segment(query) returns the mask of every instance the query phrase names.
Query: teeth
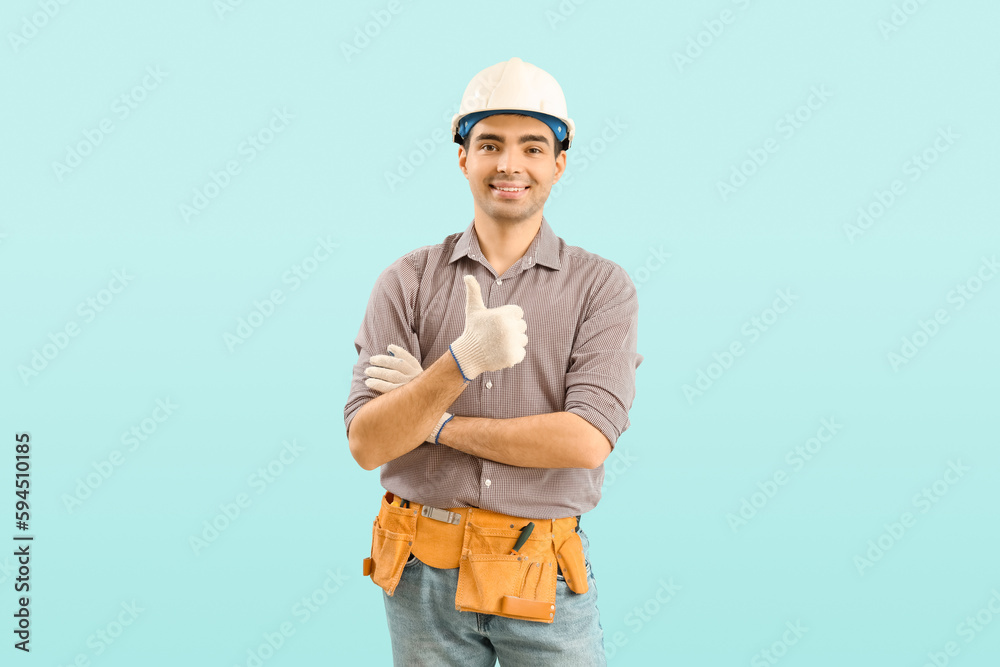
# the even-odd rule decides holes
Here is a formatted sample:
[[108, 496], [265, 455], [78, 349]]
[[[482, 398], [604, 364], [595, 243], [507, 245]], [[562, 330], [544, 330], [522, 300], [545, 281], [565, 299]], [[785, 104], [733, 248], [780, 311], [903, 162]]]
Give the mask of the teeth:
[[503, 191], [512, 192], [516, 192], [524, 189], [523, 187], [519, 188], [509, 188], [494, 186], [497, 189]]

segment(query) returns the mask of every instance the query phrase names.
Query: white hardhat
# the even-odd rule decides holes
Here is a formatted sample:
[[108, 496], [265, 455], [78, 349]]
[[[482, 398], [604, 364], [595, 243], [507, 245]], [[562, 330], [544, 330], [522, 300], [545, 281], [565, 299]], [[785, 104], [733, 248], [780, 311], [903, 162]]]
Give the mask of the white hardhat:
[[536, 118], [550, 126], [565, 150], [570, 147], [576, 127], [568, 116], [565, 99], [561, 88], [554, 78], [543, 70], [514, 56], [509, 61], [496, 64], [481, 71], [471, 80], [465, 91], [458, 114], [454, 115], [451, 126], [451, 132], [455, 142], [461, 144], [473, 125], [484, 117], [501, 113], [518, 113]]

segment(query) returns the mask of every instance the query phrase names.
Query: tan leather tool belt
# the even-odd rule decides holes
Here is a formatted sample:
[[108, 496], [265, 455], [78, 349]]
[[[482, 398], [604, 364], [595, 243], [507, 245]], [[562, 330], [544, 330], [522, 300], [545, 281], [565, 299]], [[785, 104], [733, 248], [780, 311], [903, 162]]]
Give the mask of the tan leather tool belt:
[[[380, 512], [373, 524], [371, 557], [364, 559], [364, 575], [368, 576], [389, 595], [393, 594], [411, 553], [428, 566], [442, 569], [459, 568], [455, 602], [457, 610], [492, 614], [513, 618], [550, 623], [554, 620], [557, 564], [571, 590], [579, 594], [587, 593], [588, 585], [582, 543], [576, 531], [577, 517], [554, 519], [527, 519], [475, 508], [438, 509], [412, 502], [409, 507], [392, 507], [393, 494], [388, 491], [382, 499]], [[528, 521], [535, 523], [534, 529], [517, 554], [510, 553]]]

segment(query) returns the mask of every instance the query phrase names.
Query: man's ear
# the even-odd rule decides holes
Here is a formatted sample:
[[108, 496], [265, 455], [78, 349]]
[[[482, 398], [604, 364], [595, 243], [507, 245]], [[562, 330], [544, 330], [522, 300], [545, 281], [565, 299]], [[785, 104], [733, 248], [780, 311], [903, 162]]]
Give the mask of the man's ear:
[[566, 166], [566, 152], [564, 149], [555, 160], [555, 171], [553, 183], [554, 184], [558, 182], [565, 170]]
[[468, 172], [466, 166], [467, 154], [465, 151], [464, 146], [460, 145], [458, 152], [459, 162], [459, 166], [466, 178], [468, 179]]

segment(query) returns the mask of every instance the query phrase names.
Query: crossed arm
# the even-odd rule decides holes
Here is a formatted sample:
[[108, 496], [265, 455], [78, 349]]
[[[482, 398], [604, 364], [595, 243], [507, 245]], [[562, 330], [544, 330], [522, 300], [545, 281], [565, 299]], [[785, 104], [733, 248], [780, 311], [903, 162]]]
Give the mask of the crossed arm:
[[[544, 414], [508, 419], [453, 417], [441, 432], [439, 443], [478, 457], [520, 467], [559, 468], [597, 468], [611, 452], [611, 443], [603, 433], [580, 416], [565, 411]], [[348, 431], [349, 449], [356, 460], [365, 470], [370, 470], [407, 453], [423, 443], [442, 415], [461, 393], [466, 384], [450, 352], [446, 352], [428, 368], [408, 383], [369, 401], [355, 414]]]

